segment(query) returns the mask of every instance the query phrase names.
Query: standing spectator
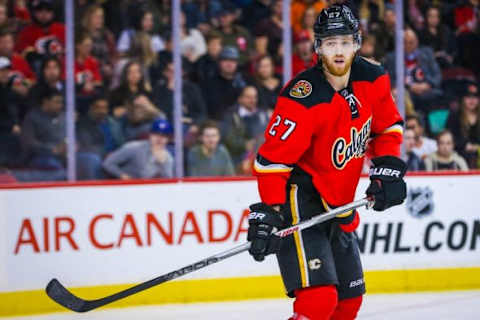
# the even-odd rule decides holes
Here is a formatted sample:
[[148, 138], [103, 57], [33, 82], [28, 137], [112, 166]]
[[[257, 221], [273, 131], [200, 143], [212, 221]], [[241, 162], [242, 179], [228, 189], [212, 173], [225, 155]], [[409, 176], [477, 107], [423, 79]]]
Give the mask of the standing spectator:
[[181, 31], [181, 49], [182, 55], [186, 57], [193, 64], [201, 56], [207, 51], [205, 39], [200, 31], [194, 28], [188, 27], [187, 26], [184, 12], [182, 12], [180, 21]]
[[226, 3], [224, 6], [223, 10], [219, 15], [219, 21], [220, 23], [219, 30], [222, 36], [222, 42], [224, 46], [230, 46], [235, 47], [239, 53], [238, 64], [242, 67], [248, 62], [249, 56], [252, 49], [253, 45], [249, 31], [241, 26], [235, 23], [236, 17], [236, 10], [234, 6], [230, 4]]
[[407, 165], [407, 171], [418, 171], [425, 170], [425, 165], [422, 159], [421, 160], [413, 150], [415, 146], [415, 131], [412, 129], [407, 129], [404, 134], [404, 138], [405, 152], [404, 156], [402, 156], [402, 160], [404, 160]]
[[156, 107], [146, 95], [142, 94], [138, 94], [127, 100], [126, 113], [121, 119], [124, 137], [128, 141], [133, 140], [144, 139], [148, 136], [149, 130], [154, 120], [160, 118], [165, 119], [165, 114]]
[[45, 56], [59, 55], [63, 54], [65, 42], [65, 27], [62, 23], [55, 21], [54, 3], [53, 0], [33, 0], [29, 2], [29, 8], [31, 13], [32, 23], [21, 30], [18, 35], [15, 50], [23, 55], [34, 69], [38, 71], [41, 63]]
[[238, 63], [239, 55], [237, 50], [235, 47], [225, 46], [220, 54], [218, 63], [219, 67], [218, 73], [211, 79], [202, 84], [203, 88], [204, 97], [207, 104], [207, 110], [209, 118], [216, 120], [221, 120], [223, 117], [228, 107], [234, 104], [241, 91], [248, 83], [246, 78], [238, 70]]
[[[184, 78], [182, 86], [182, 101], [183, 105], [182, 112], [182, 120], [185, 132], [195, 135], [198, 133], [198, 124], [206, 119], [207, 112], [205, 103], [200, 89], [197, 84]], [[166, 113], [167, 119], [172, 123], [174, 110], [173, 98], [175, 86], [174, 70], [173, 61], [171, 61], [167, 64], [163, 73], [164, 78], [158, 82], [154, 89], [154, 103]]]
[[276, 103], [277, 97], [280, 92], [282, 85], [280, 80], [274, 73], [274, 64], [273, 60], [271, 56], [262, 56], [256, 61], [255, 68], [255, 79], [256, 85], [258, 89], [258, 104], [261, 109], [266, 110], [273, 110]]
[[[420, 110], [426, 115], [430, 110], [436, 106], [443, 93], [440, 87], [442, 76], [440, 68], [435, 59], [434, 53], [430, 47], [418, 47], [418, 39], [415, 32], [411, 29], [406, 29], [404, 34], [405, 50], [405, 60], [406, 72], [404, 81], [411, 95], [416, 110]], [[392, 81], [397, 81], [396, 77], [395, 62], [395, 52], [391, 52], [387, 57], [386, 67], [392, 77]]]
[[174, 161], [172, 156], [166, 148], [172, 129], [167, 120], [159, 119], [152, 123], [148, 140], [128, 142], [119, 149], [107, 156], [103, 163], [103, 167], [107, 173], [116, 178], [127, 180], [135, 178], [169, 178], [173, 177]]
[[77, 173], [78, 179], [83, 180], [99, 179], [102, 178], [102, 161], [105, 155], [113, 151], [123, 144], [124, 140], [122, 130], [118, 121], [108, 115], [109, 109], [108, 102], [105, 97], [97, 97], [91, 104], [89, 108], [88, 113], [80, 118], [76, 126], [78, 147], [77, 154]]
[[460, 155], [466, 159], [471, 169], [472, 168], [476, 168], [477, 164], [478, 154], [480, 150], [480, 100], [477, 92], [475, 93], [467, 91], [461, 100], [460, 110], [457, 112], [451, 112], [447, 121], [447, 128], [452, 132], [455, 139], [455, 143], [456, 149]]
[[313, 49], [313, 43], [308, 31], [303, 30], [294, 35], [294, 42], [295, 46], [294, 48], [294, 52], [292, 56], [292, 76], [294, 76], [306, 69], [314, 66], [317, 62], [317, 57]]
[[239, 166], [241, 162], [255, 156], [258, 147], [263, 141], [263, 134], [268, 123], [269, 119], [267, 112], [258, 108], [258, 96], [257, 89], [253, 86], [246, 86], [240, 95], [236, 104], [230, 108], [223, 119], [221, 128], [224, 143], [232, 157], [235, 167]]
[[21, 132], [21, 128], [19, 125], [18, 111], [13, 97], [14, 95], [9, 84], [9, 76], [11, 65], [9, 59], [5, 57], [0, 57], [0, 139], [0, 168], [4, 166], [9, 166], [17, 162], [18, 164], [18, 156], [20, 153], [19, 136]]
[[431, 5], [426, 12], [426, 27], [419, 32], [420, 45], [431, 47], [434, 51], [435, 56], [440, 66], [444, 68], [452, 65], [455, 52], [455, 39], [450, 29], [445, 24], [441, 23], [441, 13], [439, 8]]
[[273, 55], [277, 53], [279, 45], [282, 41], [283, 37], [282, 30], [283, 30], [282, 21], [282, 0], [272, 0], [271, 11], [272, 13], [270, 17], [264, 19], [257, 24], [255, 28], [255, 42], [258, 54], [266, 54]]
[[215, 75], [218, 71], [217, 64], [218, 66], [218, 58], [223, 47], [222, 42], [222, 38], [220, 34], [216, 31], [212, 30], [208, 34], [206, 38], [207, 42], [207, 52], [198, 59], [195, 64], [195, 79], [198, 83], [202, 83], [205, 81], [207, 81]]
[[414, 131], [415, 135], [415, 144], [412, 150], [420, 159], [424, 160], [426, 156], [432, 153], [437, 151], [437, 145], [435, 140], [429, 138], [424, 135], [424, 126], [422, 125], [419, 116], [406, 116], [406, 128]]
[[188, 154], [187, 164], [189, 176], [229, 176], [235, 174], [233, 164], [229, 152], [220, 142], [220, 131], [218, 125], [212, 121], [207, 121], [202, 126], [200, 130], [200, 139], [201, 143], [191, 148]]
[[109, 29], [105, 27], [104, 18], [104, 11], [102, 7], [98, 5], [90, 5], [86, 10], [82, 18], [82, 24], [83, 30], [92, 38], [92, 48], [91, 52], [92, 56], [96, 58], [99, 63], [102, 76], [108, 83], [113, 73], [113, 64], [115, 64], [117, 52], [116, 53], [115, 39], [113, 34]]
[[133, 40], [137, 32], [144, 32], [150, 35], [151, 43], [151, 47], [154, 52], [159, 52], [164, 49], [164, 44], [163, 40], [160, 35], [154, 32], [154, 17], [153, 12], [145, 8], [142, 8], [138, 10], [138, 12], [133, 14], [134, 18], [133, 19], [134, 23], [133, 28], [130, 28], [123, 31], [122, 32], [117, 43], [117, 50], [119, 53], [126, 54], [130, 49], [132, 45]]
[[427, 156], [425, 160], [426, 170], [428, 171], [449, 170], [453, 170], [468, 171], [468, 166], [465, 160], [459, 155], [454, 151], [454, 142], [452, 132], [445, 130], [438, 134], [437, 139], [437, 145], [438, 147], [437, 151]]
[[142, 70], [142, 65], [137, 61], [129, 61], [123, 69], [119, 86], [113, 90], [112, 90], [109, 98], [111, 111], [115, 117], [119, 118], [126, 113], [127, 100], [134, 96], [136, 94], [142, 94], [150, 97], [151, 87], [145, 80]]
[[25, 117], [22, 127], [22, 141], [26, 152], [29, 157], [31, 167], [38, 169], [63, 170], [64, 166], [66, 147], [65, 141], [66, 133], [66, 129], [65, 114], [63, 110], [64, 104], [62, 93], [57, 90], [52, 89], [47, 91], [43, 96], [40, 108], [33, 108]]

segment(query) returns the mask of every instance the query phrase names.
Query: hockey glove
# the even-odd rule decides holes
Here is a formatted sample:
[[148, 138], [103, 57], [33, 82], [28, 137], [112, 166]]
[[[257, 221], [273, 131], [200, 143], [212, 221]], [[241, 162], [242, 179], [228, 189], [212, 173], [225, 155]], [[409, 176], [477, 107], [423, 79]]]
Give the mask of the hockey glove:
[[270, 206], [264, 203], [257, 203], [250, 206], [251, 212], [248, 219], [249, 224], [247, 240], [252, 242], [249, 252], [256, 261], [263, 261], [265, 256], [270, 254], [275, 253], [279, 250], [280, 242], [280, 237], [273, 234], [284, 226], [284, 220], [282, 215]]
[[383, 156], [372, 159], [374, 165], [370, 170], [370, 177], [371, 183], [365, 193], [369, 196], [373, 196], [375, 202], [373, 209], [377, 211], [382, 211], [391, 207], [402, 203], [406, 197], [406, 185], [403, 179], [407, 167], [404, 161], [396, 157], [390, 156]]

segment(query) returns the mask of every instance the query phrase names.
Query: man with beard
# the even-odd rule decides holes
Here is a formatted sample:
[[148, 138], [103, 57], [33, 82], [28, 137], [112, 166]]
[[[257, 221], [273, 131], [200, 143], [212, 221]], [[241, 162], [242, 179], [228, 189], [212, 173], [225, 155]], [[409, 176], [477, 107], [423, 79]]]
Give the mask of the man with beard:
[[359, 215], [355, 210], [341, 214], [334, 219], [293, 234], [281, 239], [274, 235], [275, 231], [325, 212], [353, 201], [366, 153], [371, 157], [373, 165], [370, 171], [371, 183], [365, 193], [374, 199], [374, 210], [381, 211], [402, 203], [406, 195], [406, 186], [403, 180], [407, 165], [399, 158], [402, 139], [402, 118], [398, 112], [390, 92], [390, 80], [383, 68], [355, 55], [361, 44], [358, 21], [347, 6], [335, 5], [319, 13], [314, 26], [315, 39], [314, 46], [320, 63], [296, 76], [280, 93], [275, 109], [265, 134], [266, 142], [260, 147], [254, 166], [254, 172], [258, 179], [258, 188], [262, 202], [250, 206], [248, 238], [251, 243], [250, 254], [259, 262], [267, 255], [275, 252], [287, 294], [295, 300], [293, 304], [294, 316], [290, 319], [354, 319], [360, 307], [365, 288], [357, 241], [353, 233], [359, 223]]

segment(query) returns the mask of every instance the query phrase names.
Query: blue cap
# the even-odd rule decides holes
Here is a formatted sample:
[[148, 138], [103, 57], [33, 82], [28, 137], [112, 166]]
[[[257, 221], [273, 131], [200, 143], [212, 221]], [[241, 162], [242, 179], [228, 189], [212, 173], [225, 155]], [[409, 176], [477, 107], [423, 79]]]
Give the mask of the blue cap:
[[224, 47], [219, 56], [219, 59], [222, 60], [238, 60], [239, 58], [239, 54], [237, 48], [236, 48], [232, 46], [227, 46], [225, 47]]
[[150, 132], [156, 134], [170, 135], [173, 131], [173, 129], [168, 120], [162, 119], [156, 119], [152, 124], [152, 126]]

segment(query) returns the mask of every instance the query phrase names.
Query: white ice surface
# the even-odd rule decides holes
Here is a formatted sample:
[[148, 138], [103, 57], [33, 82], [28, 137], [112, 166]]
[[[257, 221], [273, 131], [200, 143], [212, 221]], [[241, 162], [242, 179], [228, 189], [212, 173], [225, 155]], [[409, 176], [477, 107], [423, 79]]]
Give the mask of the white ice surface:
[[[86, 314], [60, 313], [37, 316], [2, 318], [12, 320], [100, 320], [181, 320], [191, 319], [198, 320], [221, 320], [225, 319], [240, 320], [252, 320], [256, 319], [267, 320], [286, 320], [291, 314], [291, 304], [293, 300], [287, 299], [277, 299], [273, 300], [255, 300], [236, 302], [189, 304], [182, 304], [114, 309], [108, 309], [90, 312]], [[480, 291], [456, 291], [454, 292], [430, 293], [396, 294], [366, 295], [357, 320], [365, 319], [372, 320], [380, 319], [397, 320], [403, 319], [413, 320], [417, 319], [426, 320], [432, 319], [439, 320], [469, 320], [480, 319], [478, 308], [480, 304]]]

